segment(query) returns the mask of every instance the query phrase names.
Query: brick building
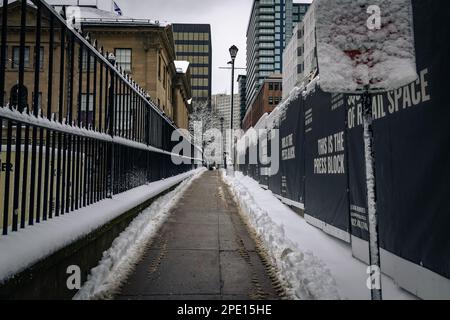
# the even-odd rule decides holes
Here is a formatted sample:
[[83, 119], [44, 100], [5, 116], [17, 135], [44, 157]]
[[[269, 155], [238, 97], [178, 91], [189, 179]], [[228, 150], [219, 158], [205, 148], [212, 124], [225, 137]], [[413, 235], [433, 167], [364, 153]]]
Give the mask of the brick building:
[[269, 113], [273, 111], [276, 106], [282, 101], [282, 74], [273, 74], [265, 79], [260, 88], [252, 105], [248, 108], [243, 121], [243, 130], [246, 131], [250, 128], [255, 126], [258, 121], [265, 113]]

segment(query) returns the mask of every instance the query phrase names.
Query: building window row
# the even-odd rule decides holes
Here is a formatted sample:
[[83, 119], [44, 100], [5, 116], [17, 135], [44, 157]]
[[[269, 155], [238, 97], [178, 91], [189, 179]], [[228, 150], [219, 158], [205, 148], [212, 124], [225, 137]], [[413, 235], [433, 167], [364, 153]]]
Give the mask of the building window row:
[[209, 79], [196, 78], [192, 78], [191, 81], [192, 87], [208, 87], [209, 83]]
[[261, 27], [274, 27], [274, 23], [273, 22], [269, 22], [261, 21], [263, 22], [259, 22], [258, 26]]
[[273, 13], [274, 11], [274, 9], [269, 7], [261, 7], [259, 10], [260, 13]]
[[207, 98], [209, 97], [209, 90], [201, 89], [193, 89], [192, 92], [192, 94], [194, 97]]
[[196, 56], [180, 54], [181, 55], [177, 55], [177, 59], [179, 60], [188, 61], [192, 64], [209, 64], [209, 56]]
[[194, 41], [208, 41], [210, 40], [210, 36], [209, 33], [191, 32], [174, 32], [174, 40]]
[[265, 55], [272, 56], [274, 55], [274, 51], [272, 50], [259, 50], [260, 57], [261, 55]]
[[269, 105], [277, 105], [281, 102], [282, 98], [278, 96], [274, 97], [275, 96], [269, 96], [268, 103], [269, 101]]
[[199, 75], [204, 75], [208, 76], [209, 74], [208, 68], [206, 67], [193, 67], [192, 66], [191, 71], [192, 76]]
[[[11, 59], [8, 50], [8, 46], [6, 46], [6, 50], [5, 65], [9, 66], [13, 69], [18, 69], [20, 60], [20, 46], [12, 46], [12, 55]], [[24, 68], [31, 68], [31, 51], [30, 46], [26, 46], [24, 52]], [[39, 59], [40, 61], [40, 70], [43, 70], [44, 66], [44, 47], [40, 47]], [[35, 66], [37, 51], [35, 46], [34, 48], [33, 69]]]
[[274, 36], [271, 36], [266, 35], [262, 36], [259, 36], [259, 40], [262, 41], [273, 41], [275, 40]]
[[269, 82], [268, 87], [269, 87], [269, 91], [281, 91], [282, 89], [282, 84], [277, 82], [273, 83], [275, 82]]
[[176, 47], [176, 51], [179, 52], [199, 53], [208, 53], [209, 51], [209, 45], [205, 44], [201, 45], [193, 44], [177, 44]]

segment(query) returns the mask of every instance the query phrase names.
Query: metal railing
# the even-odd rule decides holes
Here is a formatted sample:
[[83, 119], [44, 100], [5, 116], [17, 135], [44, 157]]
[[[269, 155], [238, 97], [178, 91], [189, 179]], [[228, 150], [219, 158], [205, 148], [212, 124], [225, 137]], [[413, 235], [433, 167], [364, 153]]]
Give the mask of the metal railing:
[[171, 151], [175, 142], [171, 142], [171, 133], [178, 128], [154, 105], [143, 89], [121, 70], [110, 53], [97, 48], [97, 43], [66, 24], [65, 18], [42, 0], [21, 0], [8, 4], [8, 0], [3, 0], [1, 11], [0, 78], [0, 227], [4, 235], [26, 227], [81, 208], [117, 194], [144, 184], [191, 170], [195, 163], [176, 165], [171, 161]]

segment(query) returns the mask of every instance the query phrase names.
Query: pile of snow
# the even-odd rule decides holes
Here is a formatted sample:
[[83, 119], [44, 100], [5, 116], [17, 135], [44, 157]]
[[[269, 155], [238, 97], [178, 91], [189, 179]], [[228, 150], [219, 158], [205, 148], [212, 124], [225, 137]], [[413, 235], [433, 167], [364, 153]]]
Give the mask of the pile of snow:
[[135, 207], [169, 189], [188, 178], [204, 170], [198, 169], [142, 186], [114, 196], [112, 199], [106, 199], [89, 206], [35, 225], [31, 227], [0, 237], [0, 284], [22, 271], [70, 244], [82, 238]]
[[[371, 294], [367, 286], [367, 265], [352, 256], [351, 247], [346, 243], [328, 235], [321, 230], [307, 223], [304, 219], [278, 200], [271, 191], [262, 189], [257, 182], [249, 177], [245, 177], [237, 171], [234, 178], [224, 177], [241, 208], [251, 224], [264, 241], [267, 249], [278, 269], [280, 278], [284, 278], [289, 287], [289, 292], [293, 298], [302, 299], [340, 299], [367, 300], [371, 299]], [[418, 299], [397, 286], [392, 279], [382, 275], [383, 298], [397, 300]]]
[[[394, 90], [416, 80], [417, 76], [415, 60], [412, 8], [410, 0], [315, 0], [315, 14], [318, 58], [321, 79], [320, 86], [325, 92], [355, 92], [368, 86], [372, 89]], [[373, 18], [379, 9], [381, 19], [379, 27]]]
[[176, 189], [152, 203], [150, 207], [145, 210], [137, 217], [131, 223], [113, 242], [111, 247], [103, 253], [103, 257], [98, 266], [92, 269], [87, 281], [75, 296], [74, 300], [83, 300], [112, 298], [121, 285], [126, 279], [144, 253], [148, 244], [168, 217], [171, 210], [182, 196], [184, 192], [194, 180], [198, 178], [206, 169], [203, 168], [197, 171], [194, 176], [180, 184]]
[[339, 299], [338, 291], [336, 287], [336, 283], [331, 274], [322, 261], [315, 256], [312, 252], [301, 250], [298, 245], [291, 240], [286, 234], [283, 226], [274, 222], [271, 216], [275, 211], [286, 208], [280, 202], [271, 195], [272, 201], [261, 203], [261, 199], [248, 189], [250, 188], [253, 192], [256, 188], [261, 190], [256, 182], [252, 183], [251, 179], [244, 177], [239, 171], [234, 178], [224, 177], [225, 181], [232, 187], [231, 189], [241, 208], [247, 216], [251, 224], [262, 238], [270, 256], [280, 272], [280, 278], [286, 282], [289, 296], [294, 299], [308, 300]]

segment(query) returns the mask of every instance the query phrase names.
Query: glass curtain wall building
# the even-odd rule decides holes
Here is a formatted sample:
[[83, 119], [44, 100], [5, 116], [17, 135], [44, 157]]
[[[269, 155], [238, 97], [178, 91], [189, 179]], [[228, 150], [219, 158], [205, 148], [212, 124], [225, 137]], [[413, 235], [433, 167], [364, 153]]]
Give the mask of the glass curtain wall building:
[[210, 106], [211, 100], [211, 94], [212, 88], [211, 84], [212, 74], [212, 56], [211, 33], [211, 28], [209, 24], [173, 24], [172, 27], [174, 35], [176, 56], [176, 60], [184, 60], [190, 62], [191, 74], [191, 81], [193, 102], [206, 102]]
[[267, 77], [274, 73], [282, 73], [283, 57], [283, 51], [286, 45], [291, 39], [295, 25], [303, 19], [309, 5], [305, 3], [293, 3], [293, 0], [254, 0], [247, 31], [247, 99], [246, 97], [247, 109], [251, 106], [261, 85]]

